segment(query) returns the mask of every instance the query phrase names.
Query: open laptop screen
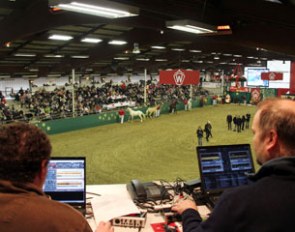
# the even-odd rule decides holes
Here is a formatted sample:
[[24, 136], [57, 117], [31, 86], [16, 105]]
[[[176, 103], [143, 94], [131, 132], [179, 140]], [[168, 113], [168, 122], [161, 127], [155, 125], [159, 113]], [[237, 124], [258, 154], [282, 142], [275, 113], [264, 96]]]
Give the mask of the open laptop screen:
[[248, 178], [247, 173], [254, 173], [254, 168], [250, 145], [248, 144], [238, 144], [236, 145], [229, 145], [207, 146], [203, 146], [197, 147], [197, 159], [198, 157], [200, 175], [202, 186], [202, 190], [205, 192], [219, 192], [229, 188], [235, 187], [248, 184]]
[[45, 183], [43, 187], [43, 191], [53, 199], [61, 202], [66, 203], [78, 208], [85, 208], [86, 199], [85, 172], [86, 163], [85, 162], [85, 157], [51, 157], [48, 166], [48, 172], [47, 177]]

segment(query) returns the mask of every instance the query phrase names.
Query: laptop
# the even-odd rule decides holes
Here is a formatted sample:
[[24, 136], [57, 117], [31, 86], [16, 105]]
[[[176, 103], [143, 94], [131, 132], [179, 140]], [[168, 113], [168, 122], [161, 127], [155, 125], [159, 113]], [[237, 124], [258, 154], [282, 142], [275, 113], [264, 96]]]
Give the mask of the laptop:
[[223, 191], [240, 186], [249, 184], [249, 180], [248, 178], [249, 174], [253, 174], [255, 171], [251, 152], [251, 148], [249, 144], [236, 144], [234, 145], [201, 146], [197, 146], [197, 157], [199, 165], [199, 169], [201, 182], [201, 189], [203, 198], [211, 208], [215, 208], [214, 207]]
[[85, 157], [51, 157], [48, 166], [48, 172], [45, 183], [43, 187], [43, 191], [54, 200], [71, 205], [73, 207], [78, 210], [84, 215], [86, 211], [86, 181], [85, 177], [86, 169], [86, 164]]

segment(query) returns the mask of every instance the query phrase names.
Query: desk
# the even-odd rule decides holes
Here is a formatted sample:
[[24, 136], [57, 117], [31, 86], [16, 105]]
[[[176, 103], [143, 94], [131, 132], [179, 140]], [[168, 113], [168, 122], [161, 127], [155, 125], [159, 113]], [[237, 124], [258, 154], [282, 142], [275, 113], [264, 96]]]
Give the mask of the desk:
[[[112, 184], [110, 185], [90, 185], [86, 186], [87, 196], [87, 197], [91, 197], [91, 195], [98, 194], [102, 196], [107, 196], [109, 195], [114, 196], [118, 196], [118, 198], [126, 197], [127, 198], [131, 199], [126, 187], [126, 184]], [[139, 230], [138, 228], [120, 227], [117, 226], [113, 228], [115, 228], [115, 232], [139, 232], [137, 231], [146, 232], [154, 232], [153, 227], [152, 229], [151, 224], [165, 222], [165, 220], [162, 214], [160, 213], [148, 213], [147, 215], [145, 227]], [[94, 217], [92, 217], [87, 219], [93, 231], [95, 231], [96, 226], [98, 222], [95, 221]], [[208, 211], [207, 212], [205, 208], [200, 207], [199, 210], [201, 215], [205, 215]], [[181, 224], [178, 223], [177, 225], [181, 230]]]

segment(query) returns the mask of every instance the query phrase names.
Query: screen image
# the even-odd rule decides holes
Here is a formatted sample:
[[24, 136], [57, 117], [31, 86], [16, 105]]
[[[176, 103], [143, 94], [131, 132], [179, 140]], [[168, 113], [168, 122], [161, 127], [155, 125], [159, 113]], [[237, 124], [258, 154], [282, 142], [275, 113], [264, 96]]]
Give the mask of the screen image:
[[75, 205], [75, 204], [84, 203], [85, 201], [85, 158], [62, 158], [52, 158], [51, 159], [48, 165], [48, 171], [44, 186], [43, 187], [43, 191], [53, 199], [58, 201]]
[[248, 184], [248, 178], [247, 173], [254, 173], [254, 168], [250, 146], [247, 144], [241, 144], [239, 145], [231, 145], [209, 146], [198, 147], [197, 149], [199, 166], [200, 174], [203, 187], [205, 191], [220, 190], [239, 186]]
[[272, 60], [271, 60], [269, 61], [267, 61], [267, 69], [268, 67], [269, 71], [278, 72], [283, 72], [290, 73], [291, 69], [291, 62], [289, 61]]
[[290, 84], [291, 68], [291, 61], [273, 60], [269, 60], [271, 61], [267, 61], [267, 68], [268, 68], [270, 72], [279, 72], [283, 73], [283, 80], [270, 81], [269, 86], [271, 88], [290, 88]]
[[245, 67], [244, 74], [247, 79], [247, 86], [257, 86], [268, 87], [269, 85], [269, 81], [261, 79], [261, 73], [264, 72], [268, 72], [268, 69], [264, 67]]

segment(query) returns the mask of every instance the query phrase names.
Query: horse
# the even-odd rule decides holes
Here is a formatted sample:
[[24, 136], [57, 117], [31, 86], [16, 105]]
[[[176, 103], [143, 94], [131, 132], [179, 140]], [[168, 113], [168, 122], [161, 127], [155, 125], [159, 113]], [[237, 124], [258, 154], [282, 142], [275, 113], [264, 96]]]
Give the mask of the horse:
[[129, 118], [131, 117], [131, 120], [133, 120], [134, 116], [138, 116], [140, 119], [142, 123], [144, 118], [145, 120], [145, 115], [142, 111], [138, 110], [134, 110], [129, 107], [128, 106], [127, 111], [128, 111], [130, 115]]
[[146, 117], [153, 118], [151, 117], [156, 117], [158, 116], [157, 113], [158, 108], [159, 110], [160, 105], [157, 105], [153, 107], [148, 107], [146, 111]]

